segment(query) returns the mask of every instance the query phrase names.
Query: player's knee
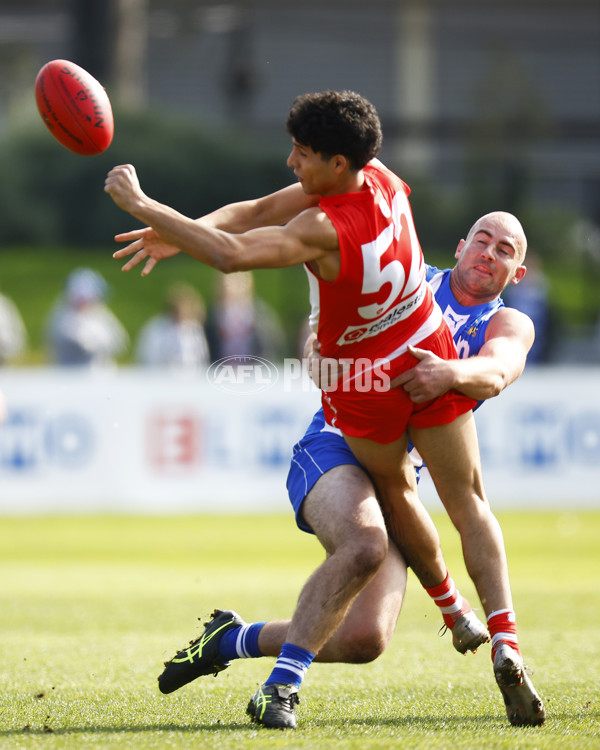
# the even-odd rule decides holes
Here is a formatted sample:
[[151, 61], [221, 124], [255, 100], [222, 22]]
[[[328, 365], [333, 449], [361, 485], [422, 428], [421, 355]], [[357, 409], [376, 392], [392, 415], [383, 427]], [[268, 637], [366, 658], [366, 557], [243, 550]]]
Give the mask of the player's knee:
[[454, 525], [461, 535], [486, 526], [494, 526], [497, 522], [485, 497], [474, 494], [469, 501], [452, 509], [451, 518]]
[[388, 550], [388, 536], [386, 530], [375, 527], [363, 530], [359, 538], [354, 540], [351, 547], [352, 551], [353, 561], [358, 573], [364, 575], [372, 575], [378, 570], [385, 560]]
[[346, 633], [344, 639], [342, 646], [345, 658], [342, 660], [348, 663], [360, 664], [372, 662], [378, 658], [384, 651], [387, 645], [388, 640], [383, 629], [378, 628], [377, 623], [371, 623], [352, 631]]

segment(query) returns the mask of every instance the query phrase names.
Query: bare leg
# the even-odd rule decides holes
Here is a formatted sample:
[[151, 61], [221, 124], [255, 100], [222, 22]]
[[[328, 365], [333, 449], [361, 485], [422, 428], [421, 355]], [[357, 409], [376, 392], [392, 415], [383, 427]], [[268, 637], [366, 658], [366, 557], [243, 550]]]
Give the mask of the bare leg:
[[452, 630], [453, 646], [460, 652], [474, 651], [489, 638], [485, 627], [472, 612], [470, 605], [459, 593], [450, 577], [442, 554], [438, 532], [429, 514], [418, 498], [415, 472], [407, 453], [407, 437], [387, 445], [382, 445], [366, 440], [351, 438], [345, 438], [358, 459], [369, 472], [377, 487], [387, 520], [390, 536], [394, 540], [421, 583], [435, 599], [437, 605], [441, 608], [445, 625]]
[[283, 642], [291, 642], [318, 654], [321, 661], [369, 661], [379, 655], [389, 640], [399, 613], [406, 580], [406, 567], [397, 550], [388, 551], [388, 537], [383, 517], [371, 483], [363, 471], [352, 465], [343, 465], [330, 470], [315, 485], [303, 503], [304, 518], [317, 534], [327, 553], [327, 558], [311, 576], [301, 591], [292, 620], [267, 623], [260, 632], [259, 645], [265, 655], [277, 655]]
[[391, 640], [401, 609], [406, 585], [407, 573], [406, 563], [394, 543], [390, 540], [386, 559], [375, 576], [357, 596], [339, 628], [319, 653], [316, 660], [324, 662], [342, 661], [352, 663], [365, 663], [373, 660], [382, 654]]
[[440, 545], [439, 535], [428, 513], [418, 498], [415, 471], [408, 457], [406, 437], [387, 445], [383, 445], [364, 439], [345, 437], [348, 444], [357, 458], [369, 473], [378, 489], [380, 498], [389, 526], [391, 536], [397, 543], [408, 563], [424, 586], [431, 587], [439, 584], [445, 579], [447, 571]]
[[491, 510], [484, 491], [477, 438], [473, 414], [469, 412], [447, 425], [419, 430], [411, 430], [411, 436], [417, 449], [425, 461], [442, 502], [461, 537], [463, 554], [467, 570], [475, 585], [482, 605], [487, 615], [498, 609], [513, 609], [502, 531]]
[[488, 625], [492, 639], [492, 650], [495, 679], [502, 693], [509, 722], [516, 726], [544, 724], [545, 712], [543, 704], [523, 666], [522, 658], [519, 652], [506, 557], [501, 529], [489, 506], [483, 486], [475, 424], [472, 413], [467, 413], [448, 425], [422, 430], [412, 430], [411, 435], [417, 448], [426, 462], [439, 495], [450, 517], [461, 536], [464, 560], [488, 619]]
[[[394, 543], [390, 541], [386, 558], [376, 574], [355, 598], [341, 624], [314, 658], [316, 662], [366, 663], [374, 660], [381, 655], [391, 640], [401, 609], [406, 584], [407, 570], [405, 562]], [[284, 642], [289, 641], [288, 634], [291, 620], [268, 621], [259, 633], [259, 645], [264, 655], [277, 657]]]

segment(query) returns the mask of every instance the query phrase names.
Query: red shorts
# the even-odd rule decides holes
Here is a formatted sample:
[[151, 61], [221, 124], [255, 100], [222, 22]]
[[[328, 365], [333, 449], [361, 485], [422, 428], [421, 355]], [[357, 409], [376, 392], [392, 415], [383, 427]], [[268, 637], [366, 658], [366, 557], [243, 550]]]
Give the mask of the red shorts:
[[[418, 429], [451, 423], [460, 415], [474, 408], [477, 401], [453, 390], [427, 402], [415, 405], [402, 386], [377, 391], [374, 377], [370, 383], [367, 377], [346, 380], [334, 390], [321, 394], [326, 421], [339, 429], [347, 436], [365, 438], [383, 444], [388, 444], [400, 438], [406, 431], [409, 425]], [[444, 322], [436, 332], [418, 343], [419, 348], [431, 351], [444, 360], [456, 359], [458, 355], [450, 331]], [[385, 372], [390, 381], [417, 364], [416, 358], [408, 352], [391, 360], [390, 366]]]

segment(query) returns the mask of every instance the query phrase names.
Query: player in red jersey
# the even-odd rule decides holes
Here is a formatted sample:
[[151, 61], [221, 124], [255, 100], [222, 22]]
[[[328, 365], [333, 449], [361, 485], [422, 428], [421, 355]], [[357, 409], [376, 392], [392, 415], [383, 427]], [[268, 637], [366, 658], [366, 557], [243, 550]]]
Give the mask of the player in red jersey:
[[[293, 104], [287, 123], [293, 146], [288, 162], [300, 183], [263, 199], [227, 206], [196, 222], [144, 195], [132, 165], [116, 166], [107, 177], [105, 188], [117, 204], [149, 227], [116, 237], [132, 244], [114, 254], [118, 259], [133, 254], [124, 271], [146, 261], [143, 274], [149, 273], [157, 261], [181, 251], [224, 272], [306, 264], [319, 282], [319, 328], [325, 355], [386, 359], [391, 378], [417, 362], [406, 350], [411, 343], [447, 359], [456, 356], [451, 337], [425, 285], [423, 261], [406, 200], [406, 185], [373, 161], [382, 143], [379, 119], [371, 104], [353, 92], [327, 92], [299, 97]], [[515, 634], [514, 616], [501, 531], [485, 498], [471, 400], [455, 392], [417, 405], [400, 388], [396, 394], [382, 388], [382, 378], [366, 390], [353, 369], [323, 396], [327, 415], [341, 427], [353, 452], [374, 480], [383, 501], [402, 522], [397, 534], [406, 556], [419, 578], [437, 600], [449, 599], [448, 575], [431, 521], [418, 500], [414, 472], [407, 458], [407, 430], [427, 464], [440, 497], [461, 535], [466, 565], [485, 610], [497, 650]], [[299, 682], [312, 659], [338, 625], [356, 592], [348, 592], [346, 601], [338, 600], [321, 615], [294, 618], [273, 674], [250, 701], [249, 711], [255, 720], [270, 726], [296, 726], [293, 711]], [[482, 262], [473, 271], [483, 275], [490, 272]]]
[[408, 200], [409, 187], [375, 158], [363, 167], [364, 187], [361, 191], [322, 197], [318, 205], [333, 224], [339, 239], [340, 266], [334, 283], [320, 275], [318, 270], [308, 265], [313, 307], [319, 311], [316, 331], [324, 357], [372, 362], [356, 371], [351, 366], [345, 378], [324, 394], [323, 403], [328, 423], [340, 428], [346, 436], [369, 438], [377, 443], [390, 443], [404, 435], [408, 422], [417, 428], [447, 423], [474, 406], [471, 401], [453, 391], [440, 398], [416, 407], [403, 389], [386, 388], [378, 374], [393, 378], [413, 365], [414, 361], [407, 348], [412, 342], [447, 359], [456, 358], [454, 343], [425, 279], [425, 267]]

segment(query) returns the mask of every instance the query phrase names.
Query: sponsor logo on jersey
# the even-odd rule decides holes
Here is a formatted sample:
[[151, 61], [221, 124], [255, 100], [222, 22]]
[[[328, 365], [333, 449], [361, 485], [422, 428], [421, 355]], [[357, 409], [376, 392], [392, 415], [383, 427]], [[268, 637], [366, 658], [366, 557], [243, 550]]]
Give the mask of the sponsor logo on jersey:
[[400, 321], [405, 319], [424, 301], [426, 289], [424, 284], [411, 299], [400, 303], [389, 311], [385, 316], [366, 325], [348, 326], [336, 343], [342, 345], [358, 342], [366, 338], [372, 337], [388, 329]]
[[469, 318], [469, 314], [463, 315], [458, 314], [448, 305], [443, 313], [444, 318], [453, 336], [454, 337], [461, 328], [465, 325]]

